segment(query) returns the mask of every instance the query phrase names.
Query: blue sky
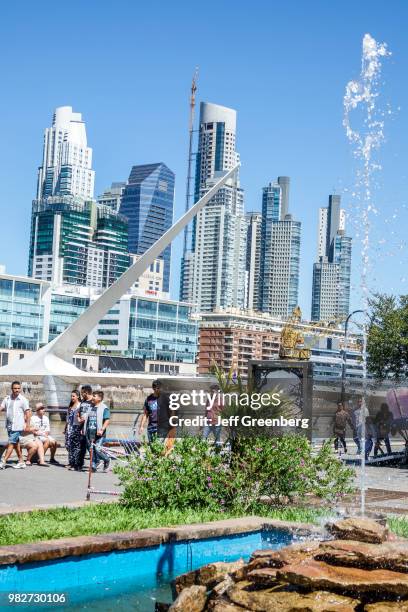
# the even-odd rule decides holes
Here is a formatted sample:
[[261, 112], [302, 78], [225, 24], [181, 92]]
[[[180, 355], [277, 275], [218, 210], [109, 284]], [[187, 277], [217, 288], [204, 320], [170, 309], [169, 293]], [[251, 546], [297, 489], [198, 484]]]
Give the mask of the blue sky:
[[[342, 125], [342, 101], [346, 82], [359, 74], [362, 36], [367, 32], [388, 44], [393, 54], [384, 67], [383, 103], [390, 103], [394, 112], [386, 127], [386, 141], [381, 152], [382, 173], [377, 175], [376, 203], [380, 211], [374, 222], [373, 241], [386, 241], [375, 247], [371, 287], [400, 294], [408, 290], [404, 278], [407, 261], [403, 232], [406, 226], [407, 178], [408, 90], [406, 77], [408, 64], [408, 40], [406, 36], [408, 5], [404, 0], [380, 1], [259, 1], [154, 2], [87, 0], [61, 3], [44, 1], [37, 3], [22, 1], [3, 8], [0, 22], [1, 82], [0, 114], [2, 143], [0, 154], [2, 240], [0, 258], [10, 273], [26, 273], [31, 201], [35, 194], [37, 168], [41, 159], [43, 131], [50, 123], [54, 107], [71, 104], [85, 119], [96, 172], [96, 194], [114, 181], [126, 179], [133, 164], [163, 161], [176, 172], [176, 218], [183, 212], [187, 148], [188, 100], [191, 77], [196, 65], [200, 67], [198, 99], [233, 107], [238, 111], [237, 146], [242, 162], [241, 181], [246, 193], [246, 210], [259, 210], [262, 187], [280, 174], [292, 177], [290, 210], [303, 224], [301, 266], [300, 303], [307, 317], [310, 312], [312, 266], [316, 253], [317, 211], [333, 190], [344, 194], [344, 206], [353, 215], [353, 202], [349, 195], [355, 166]], [[172, 295], [177, 298], [181, 238], [173, 244]], [[353, 283], [358, 286], [358, 243], [354, 244]], [[352, 306], [360, 306], [358, 288], [352, 288]], [[348, 226], [354, 232], [355, 221]]]

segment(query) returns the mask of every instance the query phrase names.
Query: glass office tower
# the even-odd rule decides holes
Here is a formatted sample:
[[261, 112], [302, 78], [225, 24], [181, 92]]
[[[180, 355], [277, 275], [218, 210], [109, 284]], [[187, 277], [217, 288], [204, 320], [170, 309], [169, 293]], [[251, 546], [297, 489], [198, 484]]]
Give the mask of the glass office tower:
[[[129, 178], [128, 183], [123, 193], [119, 212], [129, 220], [129, 228], [128, 249], [130, 253], [142, 254], [151, 246], [171, 227], [173, 219], [175, 174], [163, 163], [133, 166]], [[164, 265], [163, 291], [168, 292], [170, 281], [170, 269], [171, 245], [169, 245], [161, 255]]]

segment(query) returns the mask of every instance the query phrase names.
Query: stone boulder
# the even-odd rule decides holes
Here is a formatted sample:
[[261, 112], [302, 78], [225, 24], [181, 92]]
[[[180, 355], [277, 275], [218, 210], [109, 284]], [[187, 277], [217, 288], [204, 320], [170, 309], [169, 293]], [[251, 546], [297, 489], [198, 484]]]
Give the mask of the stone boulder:
[[269, 586], [273, 586], [277, 581], [277, 572], [279, 568], [261, 568], [247, 573], [246, 576], [248, 580], [255, 583], [259, 585]]
[[352, 540], [377, 544], [384, 542], [387, 540], [389, 533], [387, 526], [383, 525], [375, 520], [366, 518], [348, 518], [325, 525], [329, 532], [333, 534], [336, 538], [344, 540]]
[[380, 544], [373, 544], [348, 540], [335, 540], [321, 543], [314, 556], [315, 559], [327, 562], [334, 565], [358, 567], [372, 569], [376, 568], [387, 569], [398, 572], [408, 572], [408, 542], [397, 541], [393, 542], [387, 542]]
[[241, 606], [237, 606], [225, 600], [218, 600], [210, 603], [207, 609], [212, 612], [244, 612], [245, 610]]
[[306, 541], [289, 545], [279, 550], [263, 550], [255, 551], [252, 555], [248, 567], [255, 569], [262, 567], [282, 567], [289, 564], [296, 563], [313, 556], [314, 552], [319, 548], [319, 541]]
[[208, 589], [213, 588], [217, 583], [224, 581], [229, 574], [235, 572], [244, 566], [244, 561], [241, 559], [235, 562], [217, 562], [206, 565], [196, 570], [178, 576], [175, 580], [175, 589], [177, 593], [181, 593], [183, 589], [193, 585], [201, 585], [207, 587]]
[[364, 608], [364, 612], [408, 612], [408, 601], [400, 601], [396, 602], [382, 601], [384, 602], [379, 602], [371, 604], [366, 605]]
[[228, 595], [231, 601], [245, 610], [249, 610], [257, 612], [292, 612], [296, 610], [304, 612], [353, 612], [360, 603], [360, 601], [352, 598], [323, 591], [317, 591], [307, 594], [285, 591], [281, 591], [275, 592], [266, 590], [249, 592], [240, 588], [238, 583], [236, 586], [228, 590]]
[[207, 598], [207, 590], [204, 586], [194, 585], [183, 589], [169, 609], [169, 612], [203, 612], [205, 609]]
[[408, 574], [399, 573], [384, 569], [365, 570], [360, 568], [329, 565], [321, 561], [313, 560], [308, 560], [304, 562], [287, 566], [278, 570], [276, 579], [301, 587], [314, 590], [327, 590], [349, 594], [355, 594], [374, 593], [380, 596], [384, 594], [403, 597], [408, 597]]

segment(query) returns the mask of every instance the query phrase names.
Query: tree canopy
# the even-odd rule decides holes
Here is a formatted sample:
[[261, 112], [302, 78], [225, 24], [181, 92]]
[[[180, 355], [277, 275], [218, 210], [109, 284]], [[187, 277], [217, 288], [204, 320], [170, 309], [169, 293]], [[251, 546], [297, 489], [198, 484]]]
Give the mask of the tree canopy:
[[370, 301], [370, 322], [367, 341], [368, 359], [368, 370], [379, 380], [391, 378], [397, 381], [408, 377], [408, 295], [397, 297], [384, 294], [376, 294]]

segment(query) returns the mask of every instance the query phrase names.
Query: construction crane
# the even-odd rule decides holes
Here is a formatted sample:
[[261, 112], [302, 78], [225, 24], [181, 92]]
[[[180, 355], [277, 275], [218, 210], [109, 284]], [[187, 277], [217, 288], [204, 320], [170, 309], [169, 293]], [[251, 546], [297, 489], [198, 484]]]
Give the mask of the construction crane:
[[[188, 164], [186, 184], [186, 189], [185, 212], [189, 211], [191, 194], [192, 165], [193, 151], [192, 153], [193, 143], [194, 120], [198, 74], [198, 67], [196, 67], [192, 80], [190, 94], [190, 103], [189, 126], [189, 143]], [[185, 258], [188, 246], [189, 231], [189, 226], [186, 226], [184, 232], [183, 258]]]

